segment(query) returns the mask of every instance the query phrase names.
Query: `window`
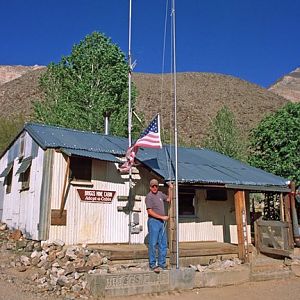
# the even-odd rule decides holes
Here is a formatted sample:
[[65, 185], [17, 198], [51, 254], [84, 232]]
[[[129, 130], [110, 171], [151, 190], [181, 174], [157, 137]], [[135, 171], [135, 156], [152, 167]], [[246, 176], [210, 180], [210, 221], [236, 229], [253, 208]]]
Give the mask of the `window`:
[[222, 188], [218, 189], [207, 189], [206, 192], [206, 200], [219, 201], [226, 201], [227, 199], [227, 190], [225, 189], [221, 189]]
[[0, 175], [0, 177], [4, 177], [4, 185], [6, 185], [6, 193], [10, 193], [11, 192], [11, 188], [13, 175], [13, 162], [10, 162]]
[[187, 190], [179, 189], [178, 201], [179, 203], [179, 215], [182, 216], [194, 216], [195, 214], [194, 200], [195, 194], [193, 190]]
[[21, 182], [21, 191], [26, 190], [30, 189], [29, 188], [30, 182], [30, 172], [31, 168], [29, 166], [25, 172], [20, 174], [19, 182], [20, 180]]
[[9, 172], [5, 178], [4, 183], [6, 186], [6, 192], [7, 194], [11, 192], [12, 183], [13, 173], [13, 168], [12, 166]]
[[18, 170], [17, 170], [16, 174], [19, 174], [19, 182], [21, 182], [21, 191], [28, 190], [30, 185], [30, 177], [31, 169], [32, 157], [28, 157], [23, 159]]
[[20, 137], [19, 152], [18, 157], [20, 161], [24, 156], [25, 148], [25, 132], [23, 132]]
[[80, 181], [91, 181], [91, 176], [92, 160], [87, 158], [73, 156], [71, 157], [70, 158], [70, 176], [71, 180]]

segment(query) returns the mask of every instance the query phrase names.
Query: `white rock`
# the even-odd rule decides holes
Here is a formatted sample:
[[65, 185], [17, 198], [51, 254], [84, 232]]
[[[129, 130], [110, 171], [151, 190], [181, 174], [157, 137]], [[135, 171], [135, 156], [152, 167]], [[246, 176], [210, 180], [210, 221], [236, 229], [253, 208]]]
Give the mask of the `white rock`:
[[21, 263], [26, 266], [29, 266], [30, 265], [30, 261], [29, 257], [22, 255], [20, 258]]
[[7, 224], [3, 223], [0, 223], [0, 231], [5, 231], [7, 228]]
[[31, 253], [31, 258], [33, 258], [38, 257], [38, 258], [42, 256], [42, 253], [38, 251], [36, 251], [36, 250]]
[[82, 276], [84, 275], [77, 272], [75, 272], [74, 275], [75, 280], [77, 280]]
[[54, 240], [53, 243], [54, 245], [63, 247], [65, 245], [64, 241], [57, 239], [58, 240]]
[[82, 281], [82, 283], [81, 284], [83, 289], [85, 289], [87, 285], [87, 282], [86, 281]]
[[197, 271], [202, 272], [204, 272], [206, 268], [205, 266], [201, 266], [199, 263], [197, 266]]
[[52, 267], [54, 267], [59, 268], [60, 266], [60, 264], [56, 262], [55, 261], [52, 265]]

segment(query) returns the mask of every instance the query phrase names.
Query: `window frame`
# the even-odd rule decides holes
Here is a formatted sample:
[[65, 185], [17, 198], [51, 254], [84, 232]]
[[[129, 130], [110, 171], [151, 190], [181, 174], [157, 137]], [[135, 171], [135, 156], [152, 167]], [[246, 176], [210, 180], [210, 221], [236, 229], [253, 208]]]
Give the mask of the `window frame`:
[[20, 190], [21, 192], [24, 191], [29, 190], [30, 186], [30, 182], [31, 168], [31, 164], [26, 170], [25, 172], [20, 173], [19, 178], [20, 183], [21, 181], [21, 186]]
[[[79, 156], [77, 156], [73, 155], [75, 156], [70, 156], [70, 164], [69, 169], [70, 167], [69, 174], [69, 180], [73, 183], [78, 183], [82, 182], [83, 184], [86, 183], [91, 183], [92, 177], [92, 158], [90, 158]], [[85, 170], [82, 174], [82, 169]], [[78, 164], [82, 164], [79, 167]]]
[[[195, 189], [179, 188], [178, 195], [178, 214], [180, 218], [191, 218], [196, 217], [196, 212], [195, 201], [196, 193]], [[185, 213], [182, 212], [182, 205], [184, 201], [185, 203], [185, 207], [190, 206], [191, 210], [185, 210]], [[191, 198], [188, 200], [189, 204], [188, 202], [187, 204], [187, 199], [190, 195]]]

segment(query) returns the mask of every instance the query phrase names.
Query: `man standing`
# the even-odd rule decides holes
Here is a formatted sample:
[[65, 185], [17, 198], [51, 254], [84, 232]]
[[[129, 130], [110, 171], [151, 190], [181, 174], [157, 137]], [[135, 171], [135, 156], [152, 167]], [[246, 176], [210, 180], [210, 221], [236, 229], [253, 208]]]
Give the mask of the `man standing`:
[[[173, 186], [170, 182], [168, 190], [168, 196], [158, 190], [158, 182], [155, 178], [150, 181], [150, 191], [146, 197], [146, 205], [148, 216], [148, 221], [149, 243], [148, 247], [149, 261], [149, 265], [151, 269], [158, 273], [162, 269], [166, 268], [167, 241], [166, 228], [166, 222], [169, 218], [165, 211], [164, 202], [166, 201], [170, 203], [172, 199], [172, 194]], [[158, 259], [156, 262], [156, 247], [158, 247]]]

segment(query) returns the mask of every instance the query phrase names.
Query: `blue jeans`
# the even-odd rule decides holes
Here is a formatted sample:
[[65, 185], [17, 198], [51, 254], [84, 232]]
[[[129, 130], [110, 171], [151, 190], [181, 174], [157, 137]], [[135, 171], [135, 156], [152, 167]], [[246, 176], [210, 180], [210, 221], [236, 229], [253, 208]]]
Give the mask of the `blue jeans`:
[[[165, 222], [149, 217], [147, 222], [149, 235], [149, 243], [148, 247], [149, 263], [150, 268], [154, 268], [157, 265], [162, 268], [166, 267], [167, 242], [167, 237], [166, 233]], [[156, 263], [156, 247], [158, 247], [158, 260], [156, 265]]]

